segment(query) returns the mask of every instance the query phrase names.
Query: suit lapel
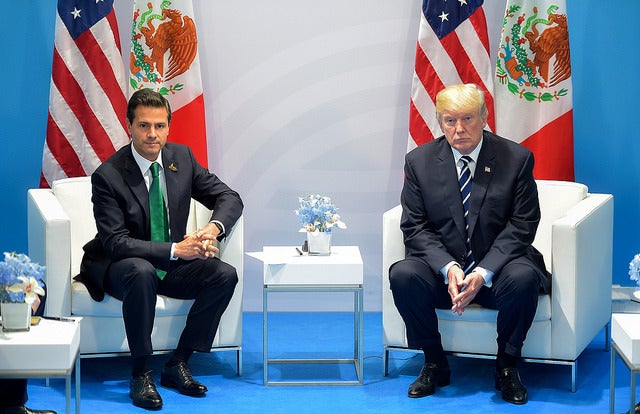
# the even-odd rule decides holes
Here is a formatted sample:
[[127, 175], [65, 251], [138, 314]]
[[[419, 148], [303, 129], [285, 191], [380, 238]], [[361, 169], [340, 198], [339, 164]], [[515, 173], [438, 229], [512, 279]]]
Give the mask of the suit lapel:
[[138, 165], [133, 157], [131, 146], [129, 146], [129, 150], [125, 158], [124, 163], [125, 179], [133, 194], [136, 200], [141, 206], [145, 216], [144, 219], [148, 224], [149, 218], [149, 209], [148, 190], [144, 181], [142, 174]]
[[[169, 212], [170, 226], [176, 223], [176, 219], [180, 208], [179, 203], [181, 198], [179, 193], [181, 186], [179, 183], [180, 173], [180, 164], [176, 157], [178, 157], [169, 143], [163, 148], [162, 157], [167, 195], [167, 203]], [[178, 234], [177, 229], [171, 228], [171, 234]], [[174, 220], [172, 220], [172, 212]]]
[[495, 155], [492, 142], [488, 134], [484, 133], [483, 142], [476, 165], [471, 193], [469, 212], [469, 233], [473, 234], [474, 229], [491, 180], [495, 169]]
[[437, 169], [439, 176], [440, 190], [443, 194], [444, 201], [450, 210], [451, 214], [463, 240], [466, 239], [466, 225], [464, 219], [464, 213], [460, 194], [460, 190], [455, 162], [451, 148], [445, 139], [442, 139], [442, 144], [439, 151], [437, 161], [438, 162]]

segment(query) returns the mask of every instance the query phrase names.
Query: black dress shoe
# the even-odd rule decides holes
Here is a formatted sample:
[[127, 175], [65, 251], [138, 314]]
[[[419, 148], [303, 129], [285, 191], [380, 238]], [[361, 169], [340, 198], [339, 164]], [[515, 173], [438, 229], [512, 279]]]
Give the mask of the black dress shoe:
[[197, 396], [205, 394], [208, 390], [206, 386], [193, 378], [188, 365], [186, 362], [178, 362], [177, 364], [170, 366], [165, 365], [162, 370], [161, 379], [161, 385], [171, 388], [175, 388], [184, 395]]
[[412, 398], [419, 398], [431, 395], [435, 393], [436, 386], [444, 387], [450, 384], [450, 369], [448, 366], [440, 367], [432, 363], [425, 363], [418, 377], [409, 387], [408, 392], [408, 396]]
[[[640, 414], [640, 403], [639, 403], [635, 405], [633, 414]], [[627, 411], [627, 414], [629, 414], [629, 411]]]
[[34, 410], [22, 405], [23, 406], [13, 407], [8, 407], [4, 409], [4, 414], [56, 414], [56, 412], [52, 410]]
[[161, 408], [163, 403], [161, 397], [157, 391], [155, 384], [151, 375], [151, 371], [149, 371], [138, 377], [132, 377], [130, 383], [130, 390], [129, 395], [132, 400], [134, 405], [142, 408], [153, 409], [157, 409]]
[[505, 368], [495, 371], [495, 388], [501, 392], [503, 400], [513, 404], [519, 405], [524, 404], [528, 401], [528, 395], [526, 387], [522, 383], [517, 368]]

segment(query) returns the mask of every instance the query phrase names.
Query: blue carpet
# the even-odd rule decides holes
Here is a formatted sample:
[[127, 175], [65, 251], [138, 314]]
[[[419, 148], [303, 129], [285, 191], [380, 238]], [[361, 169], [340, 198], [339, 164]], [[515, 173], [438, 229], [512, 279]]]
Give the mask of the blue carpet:
[[[577, 393], [570, 392], [570, 367], [525, 362], [521, 368], [521, 375], [529, 391], [529, 404], [516, 406], [503, 402], [493, 387], [493, 360], [451, 357], [452, 385], [438, 390], [434, 396], [418, 399], [406, 398], [407, 388], [417, 375], [423, 362], [421, 355], [404, 352], [392, 352], [388, 377], [382, 375], [381, 313], [365, 314], [364, 363], [364, 386], [263, 386], [262, 351], [262, 315], [257, 313], [244, 314], [243, 361], [243, 376], [236, 376], [235, 352], [220, 352], [193, 355], [191, 363], [194, 376], [209, 387], [206, 398], [191, 398], [159, 386], [159, 372], [167, 356], [161, 355], [152, 357], [155, 379], [164, 401], [163, 413], [395, 413], [419, 412], [440, 413], [486, 413], [494, 411], [506, 413], [606, 413], [609, 408], [609, 353], [604, 351], [604, 329], [581, 355], [578, 366]], [[336, 358], [352, 355], [353, 316], [337, 313], [307, 314], [269, 313], [269, 353], [271, 358], [294, 357], [304, 358], [323, 357]], [[85, 413], [122, 413], [145, 412], [131, 404], [128, 394], [130, 367], [128, 357], [82, 359], [81, 364], [81, 411]], [[322, 364], [307, 367], [269, 366], [270, 380], [293, 380], [354, 379], [356, 373], [349, 365], [338, 366]], [[29, 408], [50, 408], [64, 413], [64, 379], [51, 379], [47, 388], [44, 380], [32, 379], [29, 383]], [[629, 372], [619, 359], [616, 368], [616, 413], [625, 413], [629, 398]]]

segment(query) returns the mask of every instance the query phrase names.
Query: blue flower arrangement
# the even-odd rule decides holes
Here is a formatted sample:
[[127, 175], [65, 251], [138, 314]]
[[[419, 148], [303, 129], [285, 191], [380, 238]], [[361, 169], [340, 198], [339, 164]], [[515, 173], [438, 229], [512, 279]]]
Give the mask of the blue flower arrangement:
[[640, 288], [640, 254], [636, 254], [633, 258], [632, 260], [629, 264], [629, 275], [631, 280], [634, 281]]
[[43, 278], [45, 267], [31, 261], [29, 257], [23, 254], [12, 253], [4, 252], [4, 259], [0, 264], [0, 301], [18, 303], [25, 302], [31, 305], [35, 300], [37, 295], [43, 296], [45, 295]]
[[337, 213], [337, 209], [332, 203], [329, 197], [318, 195], [308, 195], [299, 198], [300, 208], [295, 211], [303, 227], [299, 230], [302, 232], [331, 232], [333, 227], [346, 228], [345, 223], [340, 220], [340, 216]]

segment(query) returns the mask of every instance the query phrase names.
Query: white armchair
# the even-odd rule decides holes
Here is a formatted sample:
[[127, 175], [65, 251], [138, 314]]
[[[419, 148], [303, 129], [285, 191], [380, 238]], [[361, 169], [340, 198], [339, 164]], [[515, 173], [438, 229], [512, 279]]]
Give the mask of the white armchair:
[[[93, 214], [90, 177], [60, 179], [54, 182], [51, 189], [29, 189], [28, 194], [28, 235], [29, 257], [47, 267], [44, 278], [48, 288], [45, 314], [49, 316], [82, 316], [80, 352], [82, 357], [107, 356], [129, 353], [122, 317], [121, 301], [107, 295], [101, 303], [92, 300], [85, 286], [72, 278], [79, 273], [84, 244], [95, 236], [97, 232]], [[220, 246], [220, 258], [236, 268], [239, 280], [230, 304], [223, 315], [212, 347], [212, 351], [227, 350], [236, 351], [238, 376], [242, 374], [242, 306], [243, 284], [243, 218], [241, 217]], [[155, 325], [152, 334], [152, 341], [155, 352], [160, 353], [174, 349], [184, 326], [187, 314], [192, 302], [159, 296], [157, 301]], [[208, 222], [212, 212], [193, 199], [186, 233], [194, 231]]]
[[[535, 317], [521, 353], [525, 361], [570, 365], [572, 369], [572, 392], [576, 390], [577, 358], [605, 325], [608, 331], [611, 308], [613, 213], [613, 197], [609, 194], [590, 194], [584, 184], [569, 182], [537, 180], [541, 212], [541, 221], [533, 244], [543, 254], [547, 268], [552, 274], [552, 294], [541, 296]], [[448, 310], [436, 310], [444, 349], [456, 355], [489, 358], [496, 355], [496, 311], [472, 305], [460, 316]], [[388, 375], [389, 351], [412, 351], [407, 348], [405, 325], [395, 306], [389, 284], [389, 266], [406, 256], [400, 226], [401, 206], [397, 206], [383, 214], [383, 258], [382, 262], [383, 330], [383, 374]], [[605, 347], [609, 347], [607, 331]]]

